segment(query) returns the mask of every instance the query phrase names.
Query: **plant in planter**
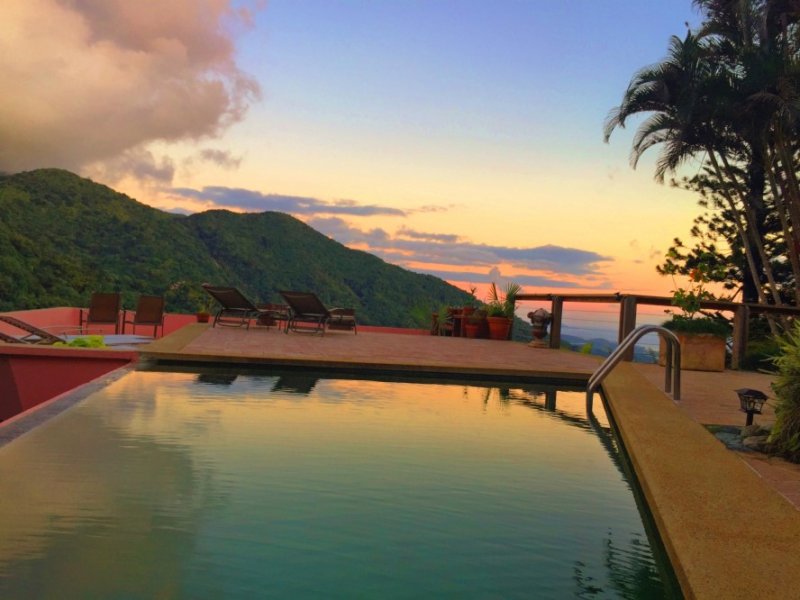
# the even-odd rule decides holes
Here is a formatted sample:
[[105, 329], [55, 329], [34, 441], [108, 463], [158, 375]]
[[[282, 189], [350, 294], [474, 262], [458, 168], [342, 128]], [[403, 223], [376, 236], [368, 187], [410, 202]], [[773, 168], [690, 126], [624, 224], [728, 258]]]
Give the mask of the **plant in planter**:
[[488, 328], [486, 318], [487, 314], [485, 308], [475, 308], [473, 312], [466, 318], [464, 326], [465, 330], [465, 334], [467, 338], [476, 338], [488, 336]]
[[198, 322], [208, 322], [213, 306], [213, 299], [201, 289], [201, 284], [193, 282], [189, 280], [178, 280], [170, 285], [166, 292], [165, 296], [168, 310], [183, 313], [195, 313]]
[[432, 316], [433, 317], [431, 329], [431, 335], [453, 335], [455, 326], [454, 321], [454, 314], [455, 308], [443, 304]]
[[462, 308], [462, 314], [468, 323], [468, 317], [470, 316], [479, 308], [480, 304], [475, 295], [477, 288], [474, 286], [470, 286], [469, 293], [471, 297], [464, 305]]
[[489, 289], [489, 300], [486, 306], [489, 335], [491, 339], [503, 340], [509, 339], [511, 327], [513, 321], [516, 296], [520, 293], [521, 288], [517, 283], [509, 282], [506, 286], [503, 294], [499, 294], [496, 284], [492, 282]]
[[[701, 309], [701, 302], [716, 299], [704, 286], [712, 279], [711, 268], [705, 263], [701, 263], [689, 272], [689, 289], [676, 287], [671, 301], [672, 305], [680, 309], [680, 314], [669, 310], [665, 312], [673, 315], [661, 325], [676, 335], [681, 345], [681, 368], [691, 370], [714, 371], [723, 371], [725, 366], [726, 345], [725, 341], [730, 333], [730, 326], [727, 320], [717, 315], [713, 316], [705, 314]], [[663, 365], [666, 361], [666, 347], [661, 339], [659, 363]], [[670, 274], [674, 277], [674, 269]]]
[[197, 305], [196, 318], [198, 323], [205, 323], [209, 322], [213, 309], [214, 301], [207, 293], [203, 292], [197, 296]]

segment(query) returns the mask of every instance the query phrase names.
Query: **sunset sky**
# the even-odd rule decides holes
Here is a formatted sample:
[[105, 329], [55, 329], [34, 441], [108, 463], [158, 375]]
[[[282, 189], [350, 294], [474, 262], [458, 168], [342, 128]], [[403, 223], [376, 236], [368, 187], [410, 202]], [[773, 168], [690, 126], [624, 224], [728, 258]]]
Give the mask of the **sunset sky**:
[[271, 0], [265, 3], [228, 0], [164, 0], [156, 5], [125, 0], [4, 0], [0, 6], [0, 137], [0, 171], [12, 172], [50, 166], [70, 169], [162, 209], [187, 212], [218, 208], [251, 211], [277, 210], [291, 213], [330, 237], [416, 271], [436, 274], [462, 287], [514, 279], [528, 291], [668, 293], [673, 284], [653, 271], [674, 236], [685, 238], [698, 209], [693, 194], [653, 182], [654, 152], [632, 170], [628, 158], [634, 128], [615, 132], [609, 145], [602, 142], [603, 123], [637, 70], [664, 57], [670, 35], [681, 35], [699, 19], [689, 0], [468, 1], [410, 1]]

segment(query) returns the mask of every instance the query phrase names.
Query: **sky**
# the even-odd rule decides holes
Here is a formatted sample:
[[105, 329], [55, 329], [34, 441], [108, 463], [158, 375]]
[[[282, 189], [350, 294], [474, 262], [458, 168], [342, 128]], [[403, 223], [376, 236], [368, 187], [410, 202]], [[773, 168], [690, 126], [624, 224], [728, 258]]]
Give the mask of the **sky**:
[[276, 210], [292, 214], [333, 239], [412, 270], [437, 275], [465, 289], [476, 286], [480, 298], [489, 282], [520, 282], [525, 292], [669, 294], [675, 284], [654, 271], [674, 237], [685, 239], [699, 210], [695, 195], [653, 180], [656, 151], [651, 150], [633, 171], [628, 160], [636, 121], [603, 142], [603, 125], [636, 71], [665, 57], [670, 35], [681, 36], [700, 19], [689, 0], [526, 0], [268, 0], [161, 0], [158, 5], [124, 0], [4, 0], [0, 5], [0, 171], [14, 172], [47, 167], [67, 168], [160, 209], [188, 213], [220, 208], [236, 211]]

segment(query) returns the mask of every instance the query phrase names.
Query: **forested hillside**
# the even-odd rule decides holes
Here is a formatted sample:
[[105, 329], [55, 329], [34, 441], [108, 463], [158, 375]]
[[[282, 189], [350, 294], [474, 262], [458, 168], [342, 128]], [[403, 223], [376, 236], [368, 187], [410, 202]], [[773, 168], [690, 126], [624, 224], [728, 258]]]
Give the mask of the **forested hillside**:
[[329, 305], [356, 307], [360, 323], [405, 326], [416, 325], [413, 312], [424, 313], [443, 304], [462, 304], [470, 296], [436, 277], [417, 274], [387, 263], [368, 253], [348, 249], [288, 215], [274, 212], [238, 214], [227, 211], [210, 211], [189, 216], [171, 214], [149, 207], [113, 190], [63, 170], [45, 169], [0, 177], [0, 310], [61, 306], [85, 306], [92, 291], [121, 291], [127, 307], [132, 307], [138, 294], [165, 294], [170, 311], [194, 312], [201, 297], [199, 285], [203, 282], [237, 286], [255, 301], [278, 301], [278, 289], [314, 291]]

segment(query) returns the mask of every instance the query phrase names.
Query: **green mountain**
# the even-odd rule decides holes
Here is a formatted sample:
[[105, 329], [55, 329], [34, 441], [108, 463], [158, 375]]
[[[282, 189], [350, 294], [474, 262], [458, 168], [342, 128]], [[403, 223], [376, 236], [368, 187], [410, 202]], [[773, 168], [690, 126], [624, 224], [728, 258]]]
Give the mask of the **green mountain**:
[[417, 274], [389, 264], [368, 253], [346, 248], [286, 214], [274, 212], [238, 214], [218, 209], [188, 216], [162, 212], [106, 187], [63, 170], [45, 169], [0, 177], [0, 310], [62, 306], [85, 306], [92, 291], [121, 291], [125, 307], [133, 307], [139, 294], [165, 294], [169, 311], [194, 312], [203, 298], [201, 282], [235, 286], [256, 302], [279, 302], [278, 289], [313, 291], [328, 305], [355, 307], [361, 323], [394, 326], [425, 326], [431, 310], [445, 304], [461, 305], [471, 296], [434, 276]]

